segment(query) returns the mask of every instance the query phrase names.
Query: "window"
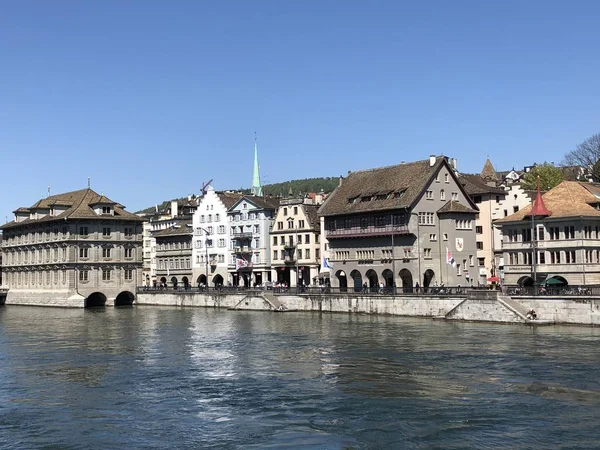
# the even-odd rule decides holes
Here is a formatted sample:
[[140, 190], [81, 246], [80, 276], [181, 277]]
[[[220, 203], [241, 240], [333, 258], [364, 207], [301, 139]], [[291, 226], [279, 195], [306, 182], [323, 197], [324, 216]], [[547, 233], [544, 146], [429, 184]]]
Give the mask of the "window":
[[218, 242], [218, 247], [224, 248], [226, 246], [225, 239], [219, 239]]
[[498, 203], [500, 202], [500, 197], [501, 196], [497, 195], [495, 197], [495, 202]]
[[543, 241], [544, 239], [544, 229], [545, 228], [541, 227], [537, 229], [538, 234], [537, 239], [539, 241]]
[[474, 203], [479, 204], [482, 202], [482, 197], [480, 196], [476, 196], [473, 198], [474, 202]]
[[302, 249], [298, 249], [298, 259], [303, 259], [302, 253]]
[[540, 251], [539, 253], [538, 251], [538, 258], [539, 258], [537, 263], [541, 264], [545, 264], [545, 253], [544, 251]]
[[573, 226], [565, 226], [564, 229], [565, 235], [565, 239], [574, 239], [575, 237], [575, 227]]
[[469, 255], [469, 266], [473, 267], [474, 265], [474, 259], [473, 255]]
[[477, 258], [478, 260], [478, 266], [481, 267], [485, 267], [485, 258]]
[[320, 249], [315, 249], [315, 257], [318, 261], [320, 258]]
[[449, 183], [449, 174], [447, 173], [444, 174], [444, 179], [445, 183]]
[[81, 226], [79, 230], [79, 234], [82, 236], [88, 236], [88, 227], [86, 226]]
[[103, 208], [102, 206], [102, 214], [111, 214], [111, 207], [104, 206]]
[[125, 227], [124, 230], [124, 236], [127, 237], [132, 237], [133, 235], [133, 228], [131, 227]]
[[443, 233], [443, 239], [444, 241], [448, 241], [448, 235], [447, 233]]
[[305, 249], [305, 257], [306, 259], [310, 259], [310, 249]]
[[102, 271], [102, 280], [105, 281], [110, 281], [111, 277], [111, 270], [108, 268], [103, 268]]
[[519, 211], [519, 207], [517, 206], [513, 206], [513, 213], [515, 213]]
[[111, 234], [111, 228], [109, 227], [103, 227], [103, 236], [105, 237], [109, 237]]
[[551, 251], [550, 254], [550, 263], [553, 264], [560, 264], [561, 262], [561, 252], [559, 251]]
[[79, 250], [79, 254], [80, 258], [88, 258], [88, 248], [80, 248]]
[[457, 272], [456, 271], [457, 276], [461, 276], [461, 265], [462, 264], [458, 263], [456, 265], [456, 270]]
[[278, 250], [273, 250], [273, 260], [277, 260], [278, 258]]
[[440, 200], [445, 200], [445, 191], [442, 189], [440, 192]]
[[434, 195], [432, 190], [427, 190], [426, 193], [426, 199], [431, 200], [435, 199], [434, 198]]
[[277, 229], [279, 230], [283, 230], [284, 228], [283, 223], [284, 222], [281, 221], [277, 222]]
[[456, 229], [472, 229], [472, 220], [468, 220], [458, 219], [456, 221]]
[[303, 228], [305, 228], [305, 221], [303, 220], [299, 220], [299, 224], [298, 227], [302, 229]]
[[568, 264], [572, 264], [576, 263], [576, 253], [577, 252], [569, 250], [571, 251], [565, 251], [565, 262]]
[[481, 226], [476, 226], [476, 233], [478, 234], [482, 234], [482, 231], [483, 227]]
[[226, 230], [225, 231], [225, 227], [224, 225], [220, 225], [218, 228], [218, 233], [221, 234], [225, 234]]
[[427, 259], [432, 259], [431, 248], [424, 248], [423, 250], [424, 258]]
[[299, 214], [298, 213], [298, 208], [296, 207], [293, 208], [294, 214], [295, 215]]
[[431, 212], [419, 212], [419, 224], [422, 225], [435, 225], [435, 213]]
[[508, 215], [508, 210], [506, 209], [503, 210], [504, 217], [507, 217]]
[[79, 273], [79, 281], [83, 281], [84, 282], [88, 281], [89, 271], [87, 270], [80, 270]]
[[437, 235], [435, 234], [430, 234], [429, 237], [430, 241], [435, 242], [433, 241], [437, 241]]
[[293, 220], [288, 220], [288, 229], [293, 229], [293, 224], [294, 226]]
[[105, 258], [110, 258], [111, 256], [111, 248], [103, 248], [102, 251], [102, 257]]
[[456, 192], [452, 192], [452, 200], [454, 201], [458, 201], [458, 193]]
[[302, 244], [302, 235], [298, 235], [297, 238], [298, 244]]
[[288, 211], [287, 207], [284, 207], [283, 211], [283, 215], [286, 216], [288, 215]]
[[[202, 215], [200, 217], [200, 222], [203, 223], [205, 222], [205, 217], [206, 216]], [[208, 209], [208, 206], [207, 207]]]
[[124, 278], [126, 281], [130, 281], [133, 280], [133, 270], [131, 269], [125, 269], [124, 272]]
[[127, 258], [132, 258], [133, 256], [133, 249], [131, 248], [125, 248], [124, 251], [124, 257]]
[[212, 214], [208, 214], [208, 220], [207, 220], [210, 224], [212, 221]]
[[483, 250], [483, 242], [479, 241], [477, 241], [476, 244], [476, 249], [479, 250]]
[[275, 236], [273, 238], [273, 245], [278, 245], [278, 238], [279, 237]]
[[215, 214], [215, 221], [218, 222], [220, 221], [220, 214], [216, 213], [218, 214]]

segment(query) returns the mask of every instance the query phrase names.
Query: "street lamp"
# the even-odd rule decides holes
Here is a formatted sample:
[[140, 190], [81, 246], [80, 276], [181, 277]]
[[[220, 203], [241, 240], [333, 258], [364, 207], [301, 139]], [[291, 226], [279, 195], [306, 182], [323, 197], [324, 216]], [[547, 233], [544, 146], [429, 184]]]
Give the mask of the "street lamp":
[[209, 271], [208, 267], [209, 263], [208, 258], [208, 237], [209, 233], [208, 230], [202, 227], [197, 227], [200, 228], [205, 234], [205, 243], [204, 241], [205, 247], [205, 275], [206, 289], [208, 292], [208, 285], [209, 287], [208, 280], [208, 275]]
[[394, 227], [394, 215], [392, 212], [391, 217], [391, 234], [392, 256], [392, 270], [393, 274], [392, 281], [392, 295], [396, 295], [396, 282], [395, 257], [395, 253], [394, 232], [395, 232]]

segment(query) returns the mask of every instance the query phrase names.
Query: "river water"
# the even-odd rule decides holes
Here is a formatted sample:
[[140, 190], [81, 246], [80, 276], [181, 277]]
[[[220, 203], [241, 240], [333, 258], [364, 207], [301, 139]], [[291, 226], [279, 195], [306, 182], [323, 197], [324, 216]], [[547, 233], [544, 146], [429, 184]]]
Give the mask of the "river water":
[[192, 309], [138, 307], [122, 309], [75, 310], [8, 306], [0, 308], [0, 448], [21, 449], [145, 448], [258, 449], [419, 449], [508, 448], [513, 449], [600, 448], [600, 329], [576, 327], [537, 327], [446, 322], [430, 320], [336, 314], [245, 312]]

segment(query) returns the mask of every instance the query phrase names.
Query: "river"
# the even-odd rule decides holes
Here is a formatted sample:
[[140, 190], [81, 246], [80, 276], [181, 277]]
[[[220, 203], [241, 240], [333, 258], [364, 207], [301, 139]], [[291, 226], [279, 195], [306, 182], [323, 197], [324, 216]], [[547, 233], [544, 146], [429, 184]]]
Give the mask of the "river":
[[21, 449], [147, 448], [208, 449], [443, 449], [486, 448], [532, 449], [600, 447], [600, 329], [579, 327], [541, 327], [451, 322], [379, 316], [309, 313], [232, 312], [222, 310], [142, 307], [88, 310], [0, 306], [0, 448]]

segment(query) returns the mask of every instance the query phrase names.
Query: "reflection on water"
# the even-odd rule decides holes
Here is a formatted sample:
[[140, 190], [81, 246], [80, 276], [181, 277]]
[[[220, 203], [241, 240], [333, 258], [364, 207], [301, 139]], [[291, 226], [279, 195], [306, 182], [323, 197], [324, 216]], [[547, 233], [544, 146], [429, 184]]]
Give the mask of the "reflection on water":
[[592, 448], [597, 446], [597, 419], [600, 415], [600, 390], [598, 386], [600, 330], [589, 328], [546, 327], [537, 329], [519, 326], [454, 323], [386, 317], [289, 313], [230, 312], [205, 309], [149, 308], [74, 310], [18, 307], [0, 307], [0, 448], [8, 448], [274, 448], [518, 448], [552, 448], [563, 442], [570, 448]]

